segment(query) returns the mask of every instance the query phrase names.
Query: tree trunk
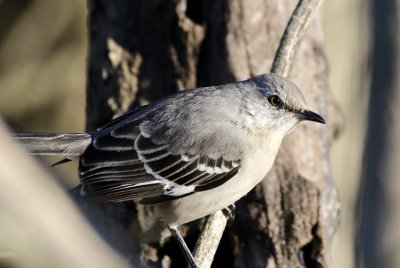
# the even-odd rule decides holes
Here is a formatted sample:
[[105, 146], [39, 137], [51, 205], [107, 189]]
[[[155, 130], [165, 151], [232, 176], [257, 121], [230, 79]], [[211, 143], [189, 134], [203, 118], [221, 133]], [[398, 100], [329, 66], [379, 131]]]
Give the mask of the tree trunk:
[[[221, 84], [244, 79], [269, 71], [282, 34], [297, 1], [265, 0], [250, 1], [240, 0], [224, 1], [178, 0], [120, 1], [92, 0], [89, 4], [89, 35], [90, 41], [88, 83], [87, 128], [94, 129], [130, 108], [186, 88]], [[334, 136], [340, 127], [327, 83], [327, 65], [322, 45], [321, 21], [317, 20], [301, 46], [290, 79], [303, 89], [310, 108], [324, 115], [328, 122], [328, 127], [305, 123], [285, 139], [273, 169], [267, 178], [249, 194], [237, 203], [236, 220], [226, 231], [214, 261], [215, 267], [323, 267], [329, 266], [328, 253], [332, 236], [337, 226], [339, 209], [338, 197], [333, 182], [329, 160], [329, 147]], [[183, 267], [187, 264], [174, 241], [169, 241], [169, 234], [160, 230], [152, 217], [151, 210], [129, 203], [92, 205], [85, 210], [107, 240], [135, 263], [141, 262], [144, 266], [159, 266], [161, 262], [166, 266]], [[190, 224], [182, 228], [189, 246], [193, 245], [198, 234], [198, 224]]]
[[357, 253], [357, 267], [400, 267], [399, 247], [400, 243], [400, 238], [398, 229], [400, 217], [399, 187], [400, 131], [400, 47], [399, 27], [400, 19], [400, 0], [369, 0], [370, 7], [372, 46], [370, 51], [371, 73], [370, 96], [368, 114], [368, 123], [364, 148], [362, 176], [358, 204], [358, 226], [356, 243]]

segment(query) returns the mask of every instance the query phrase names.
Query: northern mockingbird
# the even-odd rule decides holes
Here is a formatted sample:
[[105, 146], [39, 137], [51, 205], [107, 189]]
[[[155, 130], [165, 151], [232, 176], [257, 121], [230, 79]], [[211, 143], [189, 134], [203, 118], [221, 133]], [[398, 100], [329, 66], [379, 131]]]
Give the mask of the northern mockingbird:
[[283, 138], [287, 134], [301, 121], [305, 120], [326, 123], [321, 116], [307, 109], [302, 93], [292, 82], [275, 74], [264, 74], [244, 81], [218, 86], [207, 87], [184, 91], [129, 112], [115, 119], [105, 126], [92, 132], [79, 134], [20, 134], [18, 139], [34, 154], [43, 155], [61, 155], [69, 160], [79, 156], [80, 184], [75, 190], [76, 195], [85, 202], [115, 202], [133, 200], [141, 204], [153, 206], [159, 218], [171, 231], [184, 251], [186, 257], [191, 265], [195, 266], [194, 260], [177, 230], [177, 226], [200, 218], [229, 206], [246, 194], [267, 175], [273, 163]]

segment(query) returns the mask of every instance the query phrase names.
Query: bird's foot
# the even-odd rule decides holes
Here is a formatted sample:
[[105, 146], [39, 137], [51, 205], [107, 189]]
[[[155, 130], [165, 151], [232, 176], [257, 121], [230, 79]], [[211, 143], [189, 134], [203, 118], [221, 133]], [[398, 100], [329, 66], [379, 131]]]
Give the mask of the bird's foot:
[[227, 226], [231, 226], [232, 225], [235, 218], [235, 214], [236, 208], [235, 204], [231, 204], [231, 205], [223, 209], [222, 210], [222, 211], [227, 219]]

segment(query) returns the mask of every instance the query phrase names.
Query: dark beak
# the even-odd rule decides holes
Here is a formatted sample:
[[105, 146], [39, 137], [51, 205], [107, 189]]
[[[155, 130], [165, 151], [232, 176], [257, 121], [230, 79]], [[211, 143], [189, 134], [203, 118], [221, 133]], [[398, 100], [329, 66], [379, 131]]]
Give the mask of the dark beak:
[[318, 114], [309, 110], [303, 110], [305, 111], [298, 112], [298, 117], [299, 115], [300, 120], [307, 120], [316, 122], [320, 123], [325, 124], [326, 122], [323, 117], [322, 117]]

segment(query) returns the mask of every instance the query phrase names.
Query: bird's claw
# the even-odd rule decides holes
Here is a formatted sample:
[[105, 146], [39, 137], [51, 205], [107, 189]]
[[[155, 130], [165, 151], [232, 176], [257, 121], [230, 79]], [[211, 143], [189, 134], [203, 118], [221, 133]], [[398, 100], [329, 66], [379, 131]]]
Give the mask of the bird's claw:
[[236, 208], [235, 204], [232, 204], [227, 207], [221, 210], [227, 219], [227, 226], [231, 226], [232, 225], [235, 218], [235, 214]]

